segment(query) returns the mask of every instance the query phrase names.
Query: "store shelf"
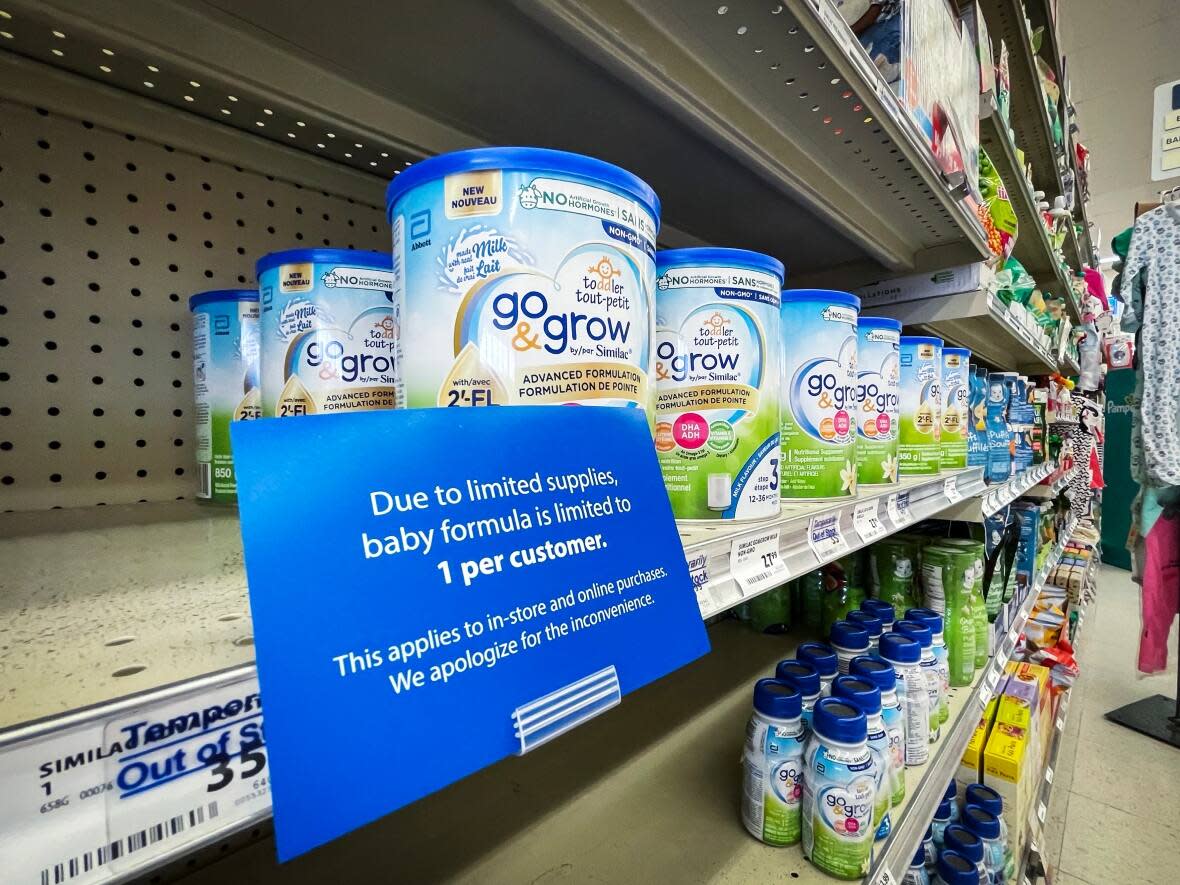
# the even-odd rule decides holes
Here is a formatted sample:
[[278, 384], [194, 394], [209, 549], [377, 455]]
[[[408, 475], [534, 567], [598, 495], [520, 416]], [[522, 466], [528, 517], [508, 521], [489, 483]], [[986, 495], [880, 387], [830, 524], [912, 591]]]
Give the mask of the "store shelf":
[[1048, 344], [1038, 341], [1029, 330], [1019, 323], [995, 294], [980, 289], [971, 292], [866, 308], [865, 313], [898, 319], [906, 328], [942, 338], [947, 343], [969, 348], [975, 360], [994, 366], [1031, 374], [1043, 374], [1057, 369], [1057, 364]]
[[1080, 372], [1080, 366], [1077, 360], [1071, 355], [1067, 353], [1062, 358], [1061, 363], [1061, 367], [1062, 374], [1069, 376], [1077, 376]]
[[[664, 201], [664, 244], [729, 243], [781, 255], [798, 279], [817, 274], [854, 285], [894, 272], [975, 261], [987, 254], [983, 229], [938, 171], [931, 152], [846, 25], [827, 0], [687, 6], [671, 1], [586, 4], [570, 0], [521, 0], [514, 4], [432, 3], [396, 17], [359, 5], [324, 29], [315, 5], [271, 0], [248, 4], [175, 0], [147, 7], [128, 0], [29, 2], [9, 2], [6, 49], [46, 65], [191, 113], [372, 174], [373, 202], [380, 203], [383, 183], [415, 158], [485, 143], [532, 143], [578, 151], [611, 160], [647, 179]], [[456, 52], [440, 67], [436, 47], [454, 44], [454, 22], [462, 17], [466, 34], [496, 34], [498, 64], [489, 66], [479, 52]]]
[[982, 522], [984, 518], [991, 515], [1010, 504], [1057, 470], [1057, 465], [1054, 461], [1033, 466], [1003, 483], [988, 486], [982, 497], [967, 499], [943, 509], [937, 515], [940, 519], [975, 522]]
[[1023, 493], [1026, 497], [1032, 497], [1044, 500], [1049, 500], [1057, 497], [1073, 478], [1080, 468], [1076, 465], [1068, 470], [1062, 471], [1060, 475], [1051, 481], [1045, 481], [1030, 488]]

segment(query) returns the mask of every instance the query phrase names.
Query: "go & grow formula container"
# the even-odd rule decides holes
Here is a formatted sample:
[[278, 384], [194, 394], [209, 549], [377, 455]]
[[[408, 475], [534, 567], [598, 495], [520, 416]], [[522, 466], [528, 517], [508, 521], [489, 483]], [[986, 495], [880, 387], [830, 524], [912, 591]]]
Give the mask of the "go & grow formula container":
[[269, 254], [257, 261], [261, 315], [262, 412], [267, 417], [286, 417], [367, 409], [385, 409], [405, 407], [401, 377], [401, 304], [394, 296], [390, 255], [349, 249], [293, 249]]
[[923, 475], [938, 474], [941, 462], [942, 393], [942, 340], [934, 337], [903, 336], [900, 340], [901, 404], [899, 439], [899, 474], [904, 475]]
[[971, 389], [970, 351], [962, 348], [943, 347], [942, 356], [942, 380], [943, 402], [941, 438], [940, 442], [941, 454], [941, 469], [960, 469], [968, 466], [968, 440], [970, 417], [969, 408]]
[[897, 482], [898, 427], [900, 410], [900, 371], [899, 360], [901, 323], [893, 319], [877, 317], [860, 317], [858, 324], [858, 374], [857, 397], [860, 403], [857, 415], [857, 441], [856, 446], [858, 483], [868, 485], [888, 484]]
[[230, 421], [260, 418], [259, 367], [258, 295], [255, 290], [218, 290], [193, 295], [188, 302], [193, 318], [193, 348], [198, 484], [197, 498], [204, 502], [233, 505], [237, 501], [236, 476], [231, 449], [229, 429]]
[[385, 204], [392, 229], [396, 298], [404, 297], [406, 394], [410, 407], [573, 403], [643, 408], [653, 420], [655, 244], [659, 220], [659, 201], [650, 187], [636, 176], [606, 162], [566, 152], [522, 147], [471, 149], [427, 159], [406, 169], [389, 184]]
[[779, 313], [784, 267], [777, 259], [743, 249], [693, 248], [656, 253], [656, 449], [675, 517], [686, 520], [745, 520], [770, 518], [779, 513], [780, 336]]
[[782, 331], [784, 346], [781, 435], [782, 455], [780, 486], [783, 498], [797, 500], [838, 498], [855, 496], [857, 483], [856, 425], [859, 402], [857, 395], [857, 324], [860, 302], [857, 297], [841, 291], [800, 289], [782, 292]]

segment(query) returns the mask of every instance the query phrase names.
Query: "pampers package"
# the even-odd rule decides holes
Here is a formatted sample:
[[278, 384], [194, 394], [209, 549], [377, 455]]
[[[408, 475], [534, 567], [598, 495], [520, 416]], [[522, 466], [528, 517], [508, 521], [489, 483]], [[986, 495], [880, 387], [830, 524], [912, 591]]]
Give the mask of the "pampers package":
[[649, 185], [623, 169], [589, 157], [547, 149], [508, 147], [475, 149], [437, 156], [410, 166], [389, 184], [385, 205], [393, 234], [394, 296], [403, 306], [406, 397], [410, 407], [572, 403], [643, 408], [654, 423], [655, 301], [655, 244], [659, 221], [659, 201]]
[[780, 294], [784, 273], [783, 264], [769, 256], [737, 249], [695, 248], [657, 252], [656, 435], [656, 450], [675, 517], [687, 520], [745, 520], [771, 518], [779, 513], [780, 335]]

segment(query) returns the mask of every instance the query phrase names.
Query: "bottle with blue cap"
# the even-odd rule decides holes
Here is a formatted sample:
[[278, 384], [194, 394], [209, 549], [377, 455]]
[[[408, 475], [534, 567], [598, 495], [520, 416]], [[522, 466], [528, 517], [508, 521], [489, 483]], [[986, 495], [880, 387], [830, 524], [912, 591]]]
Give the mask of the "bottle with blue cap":
[[982, 784], [969, 784], [964, 791], [964, 805], [974, 805], [980, 807], [994, 815], [998, 819], [1000, 828], [1000, 839], [1004, 846], [1005, 861], [1004, 866], [1006, 880], [1012, 880], [1015, 876], [1015, 858], [1009, 839], [1007, 825], [1003, 816], [1003, 800], [999, 793], [992, 788]]
[[818, 670], [808, 662], [791, 659], [787, 659], [779, 662], [776, 668], [776, 678], [792, 685], [802, 694], [802, 708], [801, 717], [805, 738], [810, 735], [812, 714], [815, 706], [821, 696], [821, 679]]
[[980, 837], [984, 843], [984, 861], [993, 885], [1002, 885], [1005, 881], [1005, 846], [1001, 837], [1000, 821], [998, 817], [980, 806], [967, 804], [962, 811], [962, 823], [966, 828]]
[[856, 656], [868, 653], [870, 646], [869, 633], [863, 626], [847, 620], [838, 620], [831, 625], [829, 639], [831, 648], [836, 652], [838, 669], [841, 674], [847, 674], [850, 661]]
[[923, 837], [921, 846], [925, 859], [925, 865], [927, 872], [932, 874], [935, 868], [937, 861], [937, 851], [934, 845], [932, 824], [929, 825]]
[[875, 657], [878, 653], [879, 640], [884, 628], [881, 620], [877, 615], [864, 609], [862, 604], [862, 608], [848, 613], [845, 620], [863, 628], [868, 632], [869, 640], [868, 654]]
[[831, 692], [831, 683], [839, 672], [837, 654], [833, 649], [824, 643], [811, 641], [800, 644], [796, 650], [796, 658], [815, 667], [819, 673], [821, 681], [821, 695], [827, 697]]
[[986, 885], [980, 878], [977, 870], [974, 864], [964, 856], [954, 851], [943, 851], [940, 855], [935, 870], [935, 875], [930, 885]]
[[957, 790], [955, 781], [953, 779], [949, 782], [944, 794], [943, 799], [951, 801], [951, 819], [952, 823], [957, 823], [960, 819], [960, 809], [957, 800]]
[[841, 698], [854, 704], [865, 714], [867, 723], [867, 739], [874, 766], [874, 781], [875, 795], [873, 821], [876, 841], [886, 838], [892, 830], [890, 812], [892, 797], [889, 755], [889, 742], [881, 712], [881, 690], [871, 681], [852, 675], [841, 675], [833, 682], [833, 697]]
[[940, 681], [939, 714], [940, 725], [949, 722], [949, 703], [950, 681], [949, 654], [944, 638], [943, 616], [929, 608], [912, 608], [906, 611], [905, 620], [915, 621], [926, 626], [931, 632], [932, 646]]
[[944, 848], [943, 838], [946, 827], [951, 824], [951, 803], [944, 799], [939, 804], [933, 817], [931, 826], [933, 835], [933, 842], [936, 851], [940, 856]]
[[785, 846], [797, 844], [801, 837], [801, 805], [803, 797], [803, 777], [805, 738], [801, 717], [803, 697], [796, 687], [780, 679], [761, 679], [755, 684], [752, 714], [747, 727], [744, 755], [744, 775], [742, 809], [743, 823], [751, 834], [768, 845]]
[[817, 868], [837, 878], [855, 880], [863, 878], [868, 872], [874, 835], [873, 818], [875, 799], [874, 763], [868, 744], [868, 720], [862, 709], [842, 698], [828, 697], [817, 702], [813, 717], [813, 738], [807, 749], [804, 783], [802, 829], [803, 852]]
[[904, 758], [906, 766], [923, 765], [929, 757], [928, 736], [930, 711], [926, 680], [920, 666], [922, 648], [920, 644], [914, 637], [894, 632], [882, 635], [879, 646], [880, 658], [891, 665], [895, 672], [897, 689], [902, 710], [905, 732]]
[[926, 683], [928, 699], [929, 729], [929, 743], [937, 742], [941, 732], [941, 723], [939, 709], [942, 693], [942, 683], [933, 649], [932, 633], [928, 627], [918, 622], [909, 620], [895, 621], [894, 633], [912, 638], [918, 641], [921, 648], [920, 668]]
[[864, 655], [853, 659], [850, 665], [850, 674], [873, 683], [880, 690], [881, 704], [881, 713], [888, 743], [887, 762], [889, 770], [888, 785], [892, 807], [899, 807], [905, 797], [905, 741], [904, 720], [896, 685], [896, 674], [891, 664], [872, 656]]
[[865, 599], [861, 604], [861, 610], [872, 615], [881, 621], [883, 632], [890, 632], [896, 617], [896, 613], [892, 604], [877, 598]]
[[983, 840], [961, 824], [953, 823], [944, 828], [943, 841], [945, 849], [961, 854], [976, 865], [981, 882], [987, 883], [991, 882], [990, 875], [984, 863], [985, 846]]
[[930, 880], [926, 869], [925, 862], [926, 852], [923, 845], [920, 844], [908, 869], [903, 878], [901, 885], [929, 885]]

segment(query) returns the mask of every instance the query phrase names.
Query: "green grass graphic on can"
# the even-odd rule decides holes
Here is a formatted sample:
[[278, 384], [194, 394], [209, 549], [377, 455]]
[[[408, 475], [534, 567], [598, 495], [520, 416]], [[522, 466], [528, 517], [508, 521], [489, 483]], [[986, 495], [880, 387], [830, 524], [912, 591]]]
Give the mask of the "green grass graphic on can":
[[896, 320], [878, 317], [860, 317], [858, 325], [858, 383], [857, 440], [856, 444], [858, 483], [868, 485], [890, 484], [897, 481], [898, 428], [900, 409], [900, 373], [899, 360], [901, 323]]
[[855, 496], [857, 483], [856, 429], [857, 395], [857, 322], [860, 305], [859, 298], [839, 290], [785, 290], [782, 295], [783, 374], [781, 437], [782, 457], [780, 488], [784, 499], [800, 500], [841, 498]]
[[942, 384], [942, 340], [934, 337], [902, 336], [900, 342], [901, 402], [899, 430], [898, 470], [900, 475], [933, 475], [939, 472], [941, 464]]

